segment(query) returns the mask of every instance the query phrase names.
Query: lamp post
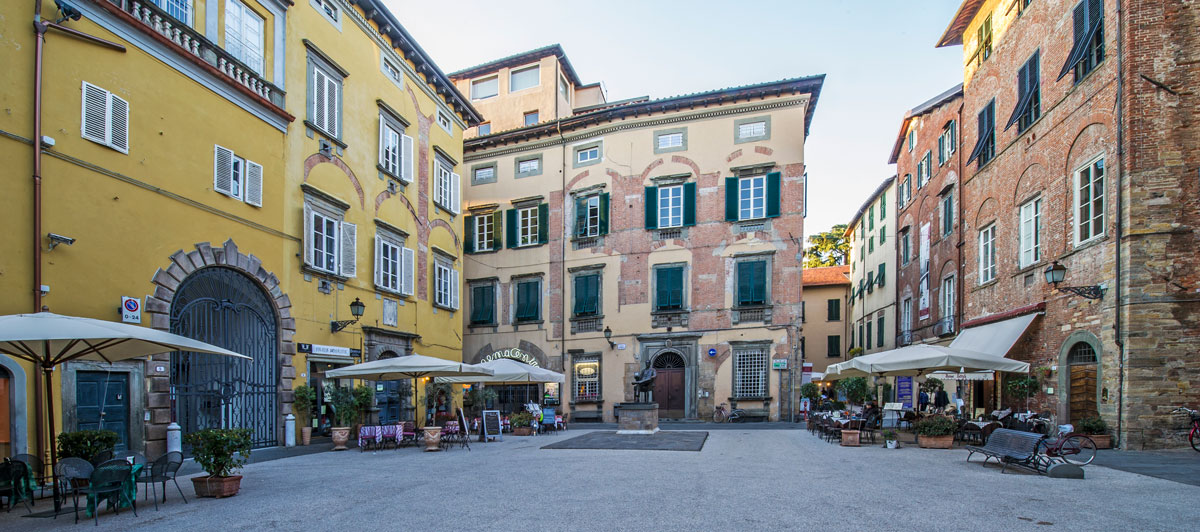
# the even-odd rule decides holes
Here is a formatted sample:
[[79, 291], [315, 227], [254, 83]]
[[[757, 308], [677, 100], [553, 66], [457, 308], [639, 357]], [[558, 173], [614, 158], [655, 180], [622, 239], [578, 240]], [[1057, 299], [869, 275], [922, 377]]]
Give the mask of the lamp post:
[[354, 301], [350, 303], [350, 310], [355, 319], [349, 320], [331, 321], [331, 332], [335, 333], [344, 329], [350, 325], [358, 322], [365, 310], [365, 305], [357, 296]]
[[1056, 290], [1064, 292], [1069, 292], [1088, 299], [1101, 299], [1106, 291], [1105, 287], [1101, 285], [1077, 286], [1058, 286], [1065, 278], [1067, 268], [1056, 261], [1052, 261], [1054, 262], [1044, 270], [1044, 273], [1047, 283], [1051, 284]]

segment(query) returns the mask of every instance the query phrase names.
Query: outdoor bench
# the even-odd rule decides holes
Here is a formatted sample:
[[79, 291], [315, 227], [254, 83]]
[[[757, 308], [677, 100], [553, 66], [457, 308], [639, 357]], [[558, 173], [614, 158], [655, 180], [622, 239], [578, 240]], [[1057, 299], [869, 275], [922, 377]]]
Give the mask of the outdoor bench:
[[985, 455], [985, 463], [993, 457], [1003, 464], [1002, 473], [1010, 464], [1021, 465], [1035, 469], [1034, 460], [1037, 455], [1037, 447], [1043, 436], [1043, 434], [1005, 429], [997, 429], [989, 437], [986, 444], [982, 446], [965, 446], [969, 453], [967, 458], [968, 462], [975, 452]]

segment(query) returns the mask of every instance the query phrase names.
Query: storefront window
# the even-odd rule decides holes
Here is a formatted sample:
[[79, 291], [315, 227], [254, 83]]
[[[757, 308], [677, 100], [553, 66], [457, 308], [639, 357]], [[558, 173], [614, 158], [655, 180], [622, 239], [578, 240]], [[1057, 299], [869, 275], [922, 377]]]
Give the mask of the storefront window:
[[574, 398], [575, 402], [584, 401], [600, 401], [600, 382], [599, 357], [581, 357], [576, 360], [573, 370], [574, 378]]

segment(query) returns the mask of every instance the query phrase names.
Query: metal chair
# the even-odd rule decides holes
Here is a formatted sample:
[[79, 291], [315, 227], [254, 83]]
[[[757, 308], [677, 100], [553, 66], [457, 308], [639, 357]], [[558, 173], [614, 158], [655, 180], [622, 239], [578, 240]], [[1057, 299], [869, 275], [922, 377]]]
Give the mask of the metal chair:
[[554, 408], [543, 408], [542, 410], [541, 431], [557, 432], [556, 415]]
[[[37, 456], [30, 454], [18, 454], [11, 458], [15, 461], [20, 461], [26, 464], [29, 470], [33, 472], [34, 480], [41, 491], [40, 495], [44, 496], [47, 484], [53, 481], [53, 475], [47, 475], [43, 463]], [[36, 505], [36, 500], [31, 502]]]
[[112, 459], [114, 455], [113, 450], [109, 449], [110, 450], [100, 451], [89, 460], [93, 466], [97, 466]]
[[[182, 453], [178, 452], [168, 452], [150, 463], [149, 467], [143, 469], [141, 475], [137, 478], [137, 482], [146, 485], [154, 491], [155, 510], [158, 511], [157, 485], [161, 483], [164, 491], [162, 500], [165, 504], [167, 492], [166, 483], [169, 479], [175, 484], [186, 505], [187, 500], [175, 477], [177, 472], [183, 461]], [[145, 492], [148, 497], [149, 492]]]
[[71, 494], [77, 507], [79, 491], [90, 477], [95, 468], [89, 461], [76, 457], [68, 457], [58, 461], [54, 469], [55, 481], [59, 483], [60, 489], [61, 503], [65, 504], [67, 495]]
[[[128, 500], [136, 517], [136, 497], [129, 498], [124, 491], [124, 483], [131, 478], [133, 466], [123, 459], [114, 459], [101, 464], [90, 474], [89, 485], [85, 488], [81, 488], [77, 491], [87, 497], [94, 497], [95, 504], [93, 510], [94, 523], [98, 527], [98, 516], [100, 509], [101, 496], [105, 496], [111, 500], [114, 494], [117, 502], [111, 506], [118, 515], [122, 500]], [[76, 523], [78, 522], [78, 498], [76, 498], [74, 507]]]
[[112, 459], [124, 459], [128, 461], [129, 458], [132, 458], [132, 465], [142, 465], [144, 468], [147, 464], [147, 459], [142, 453], [130, 450], [123, 450], [125, 451], [114, 452]]
[[26, 495], [23, 489], [23, 485], [29, 473], [27, 465], [20, 461], [15, 461], [5, 458], [0, 465], [0, 497], [8, 496], [8, 512], [14, 507], [18, 499], [25, 503], [28, 513], [33, 513], [29, 500], [32, 496], [32, 492]]
[[419, 444], [417, 429], [414, 421], [405, 421], [401, 423], [400, 438], [397, 447], [399, 447], [399, 443], [405, 443], [415, 445]]

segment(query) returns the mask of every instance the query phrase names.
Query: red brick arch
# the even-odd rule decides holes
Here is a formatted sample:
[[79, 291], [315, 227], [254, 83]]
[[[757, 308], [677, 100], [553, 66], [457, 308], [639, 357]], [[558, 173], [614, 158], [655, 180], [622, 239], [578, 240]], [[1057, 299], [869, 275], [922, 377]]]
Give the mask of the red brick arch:
[[347, 177], [355, 189], [359, 199], [360, 204], [360, 208], [365, 208], [365, 196], [363, 188], [353, 171], [339, 158], [331, 158], [319, 153], [308, 156], [304, 163], [304, 173], [303, 180], [306, 182], [312, 169], [320, 164], [327, 163], [331, 164], [340, 169]]

